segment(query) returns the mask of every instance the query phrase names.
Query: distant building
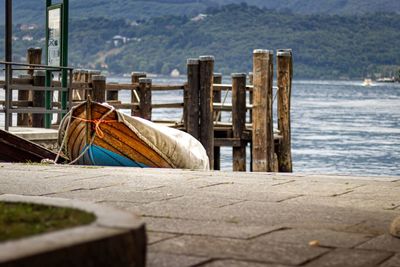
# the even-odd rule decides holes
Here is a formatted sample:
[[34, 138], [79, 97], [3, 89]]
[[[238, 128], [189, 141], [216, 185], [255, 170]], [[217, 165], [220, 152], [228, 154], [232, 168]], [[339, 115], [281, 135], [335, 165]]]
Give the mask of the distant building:
[[26, 35], [22, 37], [22, 40], [25, 41], [32, 41], [33, 39], [34, 38], [30, 35]]
[[22, 31], [26, 31], [33, 30], [38, 28], [38, 25], [36, 24], [21, 24], [20, 29]]
[[192, 18], [191, 21], [196, 21], [194, 22], [201, 21], [202, 21], [206, 19], [208, 15], [207, 14], [203, 14], [201, 13], [195, 17]]
[[112, 42], [114, 46], [115, 47], [119, 47], [125, 44], [129, 41], [129, 38], [123, 36], [117, 35], [116, 35], [112, 38]]

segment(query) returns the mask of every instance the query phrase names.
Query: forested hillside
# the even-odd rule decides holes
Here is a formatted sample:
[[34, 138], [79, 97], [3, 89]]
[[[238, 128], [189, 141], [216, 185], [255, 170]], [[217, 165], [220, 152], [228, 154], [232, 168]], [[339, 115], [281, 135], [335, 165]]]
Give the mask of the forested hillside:
[[[400, 42], [400, 15], [379, 13], [372, 15], [331, 16], [323, 15], [301, 15], [263, 9], [242, 4], [207, 9], [206, 16], [166, 16], [153, 18], [134, 24], [124, 19], [107, 18], [101, 17], [84, 19], [72, 19], [70, 37], [70, 63], [77, 66], [107, 70], [114, 73], [124, 73], [136, 70], [168, 74], [174, 69], [185, 72], [185, 62], [188, 57], [196, 57], [200, 55], [211, 54], [216, 57], [216, 70], [224, 73], [250, 71], [252, 51], [256, 48], [263, 48], [267, 49], [292, 48], [294, 52], [295, 74], [297, 78], [360, 78], [380, 72], [388, 73], [397, 69], [400, 65], [400, 50], [397, 46]], [[44, 28], [27, 31], [16, 27], [14, 36], [20, 39], [14, 42], [15, 60], [23, 60], [26, 48], [30, 46], [44, 46], [44, 41], [39, 39], [44, 36]], [[33, 40], [22, 40], [25, 36], [31, 36]], [[2, 31], [0, 37], [4, 36]]]
[[[113, 19], [145, 20], [151, 17], [157, 17], [165, 15], [186, 15], [191, 16], [203, 12], [210, 7], [219, 7], [228, 4], [239, 4], [243, 2], [249, 5], [257, 6], [263, 8], [279, 10], [299, 14], [360, 14], [382, 12], [400, 12], [400, 0], [327, 0], [323, 1], [319, 0], [219, 0], [111, 0], [70, 0], [70, 14], [71, 18], [107, 17]], [[16, 23], [43, 23], [45, 1], [41, 0], [13, 0], [14, 10], [15, 14], [14, 19]], [[0, 25], [4, 20], [4, 4], [0, 4]], [[53, 0], [53, 2], [63, 2], [60, 0]]]

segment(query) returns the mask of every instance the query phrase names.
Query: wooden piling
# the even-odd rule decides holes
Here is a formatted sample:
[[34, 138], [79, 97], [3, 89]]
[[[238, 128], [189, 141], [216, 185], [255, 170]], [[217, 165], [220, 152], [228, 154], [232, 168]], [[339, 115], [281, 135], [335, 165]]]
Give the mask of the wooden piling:
[[[17, 126], [32, 126], [32, 114], [24, 113], [21, 113], [17, 114]], [[18, 101], [29, 101], [29, 97], [30, 93], [29, 90], [18, 90]], [[24, 79], [28, 79], [32, 78], [32, 76], [28, 74], [19, 75], [19, 78]]]
[[95, 101], [101, 103], [105, 102], [106, 100], [106, 77], [103, 75], [92, 75], [91, 77], [92, 85], [92, 89], [91, 96], [94, 102]]
[[278, 115], [278, 128], [282, 137], [280, 141], [277, 153], [278, 155], [279, 172], [292, 172], [291, 138], [290, 113], [290, 100], [291, 96], [292, 74], [292, 54], [291, 50], [277, 50], [277, 76], [278, 96], [277, 101]]
[[252, 133], [253, 149], [253, 171], [257, 172], [264, 171], [270, 172], [274, 170], [273, 166], [274, 158], [274, 147], [273, 124], [272, 101], [272, 96], [273, 62], [273, 56], [272, 51], [256, 49], [253, 53], [253, 116], [253, 129]]
[[73, 72], [73, 82], [75, 82], [79, 80], [79, 76], [80, 70], [78, 69], [74, 69]]
[[[38, 47], [34, 48], [29, 48], [27, 51], [27, 63], [30, 64], [41, 64], [42, 54], [42, 49]], [[32, 76], [33, 76], [34, 70], [34, 68], [30, 67], [29, 66], [27, 73]]]
[[199, 89], [200, 91], [199, 72], [199, 59], [187, 59], [187, 96], [184, 100], [185, 102], [184, 104], [186, 108], [185, 120], [186, 120], [185, 124], [185, 128], [187, 132], [200, 141], [199, 113], [200, 113], [199, 107], [200, 109]]
[[[33, 100], [32, 98], [33, 103], [33, 107], [38, 107], [45, 108], [45, 91], [41, 90], [34, 90], [33, 93]], [[45, 71], [41, 70], [35, 70], [33, 76], [33, 85], [35, 86], [39, 86], [44, 87], [45, 85], [46, 74]], [[32, 127], [44, 128], [45, 127], [44, 114], [32, 114]]]
[[246, 73], [235, 73], [231, 75], [232, 77], [232, 116], [233, 138], [240, 140], [240, 147], [233, 147], [233, 171], [246, 171], [246, 143], [243, 139], [243, 131], [245, 130], [246, 114]]
[[[221, 169], [221, 165], [220, 160], [221, 162], [220, 155], [220, 147], [218, 146], [214, 146], [214, 170], [219, 170]], [[213, 102], [216, 103], [221, 103], [222, 99], [221, 98], [221, 92], [220, 90], [216, 91], [214, 89], [213, 94]], [[222, 74], [220, 73], [214, 73], [213, 78], [213, 84], [221, 84], [222, 82]], [[217, 121], [221, 121], [221, 112], [215, 112], [214, 110], [214, 120]]]
[[[30, 64], [41, 64], [42, 49], [40, 48], [29, 48], [27, 51], [27, 63]], [[17, 114], [17, 126], [31, 126], [32, 124], [32, 114]], [[19, 101], [25, 101], [32, 100], [32, 94], [33, 93], [28, 90], [18, 90], [18, 95], [17, 97]], [[23, 78], [28, 78], [32, 77], [34, 70], [33, 68], [29, 67], [27, 73], [28, 76], [24, 75], [23, 74]]]
[[[144, 72], [132, 72], [131, 75], [131, 83], [134, 84], [139, 84], [139, 79], [148, 77], [146, 76], [148, 75]], [[132, 89], [131, 92], [131, 103], [133, 104], [137, 104], [139, 103], [141, 98], [140, 93], [141, 89], [137, 90]], [[140, 114], [142, 114], [140, 110], [136, 107], [132, 107], [131, 110], [131, 115], [134, 116], [143, 116]]]
[[[250, 172], [254, 171], [253, 170], [253, 142], [250, 142]], [[248, 91], [249, 99], [249, 104], [252, 105], [253, 103], [253, 89], [252, 89]], [[248, 75], [248, 77], [249, 85], [253, 85], [253, 72], [249, 72]], [[252, 123], [253, 121], [253, 109], [250, 109], [249, 112], [249, 123]]]
[[151, 120], [152, 110], [152, 95], [151, 90], [152, 84], [152, 80], [148, 78], [139, 78], [139, 90], [140, 102], [139, 107], [140, 117], [145, 118], [143, 119]]
[[200, 97], [200, 141], [206, 149], [209, 159], [211, 170], [214, 166], [214, 136], [213, 113], [213, 82], [214, 60], [214, 56], [201, 56], [199, 59], [199, 65]]

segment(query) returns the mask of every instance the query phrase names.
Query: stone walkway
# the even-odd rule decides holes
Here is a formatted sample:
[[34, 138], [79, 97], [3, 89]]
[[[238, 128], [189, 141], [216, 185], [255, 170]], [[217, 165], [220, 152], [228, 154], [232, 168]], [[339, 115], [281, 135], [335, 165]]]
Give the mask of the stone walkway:
[[400, 240], [388, 234], [389, 226], [393, 219], [400, 215], [400, 177], [363, 177], [253, 173], [205, 172], [159, 169], [80, 167], [41, 165], [0, 164], [0, 193], [70, 198], [96, 202], [130, 211], [140, 215], [145, 222], [148, 232], [148, 266], [318, 266], [400, 266]]

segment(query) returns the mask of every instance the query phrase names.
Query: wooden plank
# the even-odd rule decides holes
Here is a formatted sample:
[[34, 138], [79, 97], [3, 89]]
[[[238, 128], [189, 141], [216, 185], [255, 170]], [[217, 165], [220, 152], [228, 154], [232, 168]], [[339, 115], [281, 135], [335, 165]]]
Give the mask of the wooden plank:
[[241, 139], [239, 138], [215, 138], [214, 141], [214, 146], [219, 147], [241, 147]]
[[[135, 82], [131, 84], [113, 83], [107, 83], [106, 88], [106, 90], [134, 90], [139, 89], [139, 82]], [[152, 85], [152, 91], [169, 91], [180, 90], [184, 90], [185, 85], [183, 84], [156, 84]]]
[[[221, 160], [220, 151], [220, 147], [214, 145], [214, 170], [219, 170], [221, 169], [221, 165], [220, 160]], [[219, 90], [213, 90], [213, 108], [215, 102], [221, 102], [221, 91]], [[214, 73], [213, 80], [213, 84], [221, 84], [222, 82], [222, 74], [220, 73]], [[221, 114], [220, 110], [218, 113], [214, 108], [214, 121], [220, 121], [221, 119]], [[215, 131], [214, 133], [214, 138], [215, 136]]]
[[278, 128], [282, 136], [282, 139], [278, 148], [278, 156], [279, 172], [292, 172], [291, 138], [290, 113], [291, 83], [292, 85], [292, 54], [291, 50], [279, 50], [277, 53], [277, 74], [278, 96], [277, 100], [278, 114]]
[[187, 59], [187, 77], [188, 81], [187, 88], [187, 98], [184, 99], [185, 103], [185, 107], [187, 107], [187, 114], [185, 114], [186, 117], [185, 128], [187, 132], [197, 139], [200, 139], [200, 129], [199, 125], [200, 105], [199, 92], [200, 88], [199, 75], [199, 59]]
[[236, 73], [232, 75], [232, 121], [233, 137], [241, 140], [239, 146], [233, 148], [233, 171], [246, 171], [246, 142], [242, 140], [242, 135], [245, 129], [246, 115], [246, 73]]
[[[215, 102], [214, 101], [213, 106], [214, 111], [232, 111], [232, 104], [226, 103], [221, 103]], [[251, 110], [253, 107], [253, 105], [245, 105], [245, 107], [247, 110]]]
[[200, 102], [200, 141], [206, 149], [209, 158], [210, 164], [210, 168], [214, 168], [214, 141], [213, 134], [214, 136], [213, 123], [213, 82], [214, 60], [214, 56], [201, 56], [199, 59], [199, 68], [200, 96], [199, 94]]

